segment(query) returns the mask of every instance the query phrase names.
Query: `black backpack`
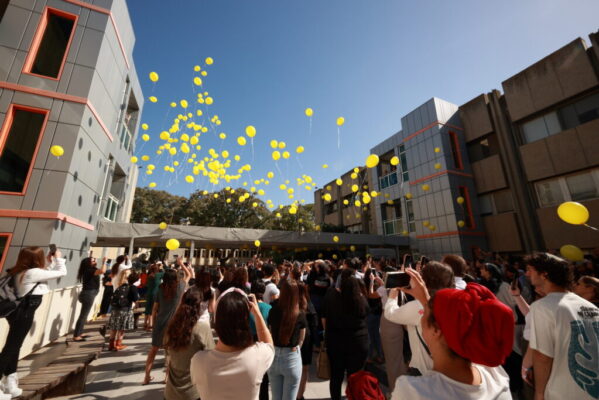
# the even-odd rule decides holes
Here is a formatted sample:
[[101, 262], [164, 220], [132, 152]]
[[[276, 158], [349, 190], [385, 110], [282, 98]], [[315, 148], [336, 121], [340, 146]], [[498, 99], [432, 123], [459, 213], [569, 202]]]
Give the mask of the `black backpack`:
[[113, 308], [125, 308], [130, 306], [130, 302], [128, 298], [129, 288], [129, 284], [123, 284], [116, 289], [113, 294], [111, 298], [111, 303], [110, 303]]
[[18, 308], [22, 301], [28, 297], [39, 284], [39, 282], [25, 295], [21, 297], [17, 296], [16, 285], [16, 276], [6, 274], [0, 278], [0, 318], [6, 318]]

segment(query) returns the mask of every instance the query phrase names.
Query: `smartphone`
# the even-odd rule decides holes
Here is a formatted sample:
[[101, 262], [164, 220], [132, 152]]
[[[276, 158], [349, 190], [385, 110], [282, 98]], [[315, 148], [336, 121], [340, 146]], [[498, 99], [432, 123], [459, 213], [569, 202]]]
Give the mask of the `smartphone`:
[[407, 268], [413, 268], [413, 259], [411, 254], [406, 254], [404, 258], [404, 266]]
[[519, 283], [520, 271], [517, 271], [514, 277], [514, 278], [511, 283], [511, 289], [514, 290], [518, 289], [520, 285]]
[[423, 267], [430, 261], [427, 256], [422, 256], [420, 260], [420, 264], [422, 268]]
[[385, 288], [406, 287], [410, 285], [410, 279], [411, 279], [410, 275], [404, 272], [387, 272], [385, 279]]
[[50, 254], [50, 255], [54, 255], [56, 253], [57, 249], [57, 248], [55, 244], [49, 244]]
[[112, 261], [112, 259], [107, 259], [106, 261], [106, 265], [109, 266], [111, 265]]

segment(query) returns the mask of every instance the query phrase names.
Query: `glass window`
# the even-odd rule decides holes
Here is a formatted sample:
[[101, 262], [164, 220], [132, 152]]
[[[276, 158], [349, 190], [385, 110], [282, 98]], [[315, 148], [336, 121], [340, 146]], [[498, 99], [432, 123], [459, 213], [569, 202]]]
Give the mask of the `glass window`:
[[595, 198], [598, 197], [597, 188], [593, 179], [592, 174], [588, 172], [584, 173], [566, 177], [566, 181], [571, 198], [572, 201], [577, 201]]
[[579, 124], [583, 124], [592, 120], [599, 118], [599, 94], [595, 94], [593, 95], [581, 100], [574, 104], [574, 106], [578, 115]]
[[510, 190], [502, 190], [504, 191], [497, 192], [493, 194], [493, 197], [496, 211], [498, 214], [508, 212], [514, 211], [513, 199]]
[[42, 38], [36, 50], [37, 50], [29, 72], [57, 79], [63, 64], [70, 39], [74, 30], [75, 17], [71, 17], [61, 13], [59, 16], [57, 12], [48, 9], [46, 18], [47, 20]]
[[463, 168], [460, 151], [458, 138], [456, 133], [451, 131], [449, 132], [450, 140], [449, 139], [452, 152], [452, 156], [454, 164], [455, 169], [463, 169]]
[[530, 143], [547, 137], [547, 131], [544, 120], [541, 116], [540, 118], [535, 119], [526, 123], [522, 126], [524, 137], [526, 143]]
[[9, 3], [9, 0], [0, 0], [0, 22], [1, 22], [6, 10]]
[[559, 181], [558, 179], [554, 179], [541, 182], [537, 182], [535, 185], [539, 201], [539, 205], [542, 207], [550, 206], [558, 204], [564, 201], [564, 198]]
[[494, 133], [476, 141], [468, 144], [468, 150], [469, 158], [470, 162], [475, 162], [483, 159], [499, 153], [499, 147], [497, 139], [497, 135]]
[[478, 197], [479, 201], [480, 211], [481, 216], [490, 215], [494, 214], [493, 213], [493, 205], [491, 195], [487, 194], [488, 195], [483, 195]]
[[562, 131], [558, 116], [556, 112], [553, 112], [546, 114], [543, 118], [546, 126], [548, 135], [552, 135], [558, 133]]
[[6, 122], [10, 124], [4, 146], [1, 150], [0, 161], [0, 191], [13, 192], [21, 193], [24, 190], [26, 181], [33, 164], [33, 159], [41, 134], [42, 129], [46, 116], [46, 112], [31, 111], [14, 107]]

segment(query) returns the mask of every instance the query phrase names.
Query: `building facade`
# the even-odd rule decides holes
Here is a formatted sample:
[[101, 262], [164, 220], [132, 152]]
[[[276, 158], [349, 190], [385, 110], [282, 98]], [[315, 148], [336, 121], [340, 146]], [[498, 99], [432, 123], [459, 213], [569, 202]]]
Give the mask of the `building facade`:
[[[46, 250], [51, 242], [60, 249], [67, 260], [68, 276], [53, 282], [36, 315], [36, 323], [25, 343], [21, 356], [68, 332], [72, 327], [77, 316], [77, 271], [80, 261], [89, 255], [90, 243], [95, 242], [97, 222], [101, 220], [128, 221], [137, 177], [137, 170], [130, 162], [143, 103], [143, 98], [133, 62], [132, 53], [135, 39], [125, 0], [2, 0], [0, 6], [0, 193], [0, 270], [13, 267], [21, 248], [38, 245]], [[51, 146], [61, 146], [65, 153], [57, 158], [50, 151]], [[5, 320], [0, 320], [0, 342], [6, 333]]]

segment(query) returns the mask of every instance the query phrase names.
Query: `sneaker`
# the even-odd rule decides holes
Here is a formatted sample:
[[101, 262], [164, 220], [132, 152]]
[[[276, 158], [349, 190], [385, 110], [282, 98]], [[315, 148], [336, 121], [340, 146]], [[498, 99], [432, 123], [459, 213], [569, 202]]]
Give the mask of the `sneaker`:
[[7, 393], [13, 397], [13, 398], [18, 397], [22, 394], [22, 390], [18, 386], [18, 377], [17, 373], [14, 373], [7, 376], [6, 379], [5, 389], [4, 392]]

